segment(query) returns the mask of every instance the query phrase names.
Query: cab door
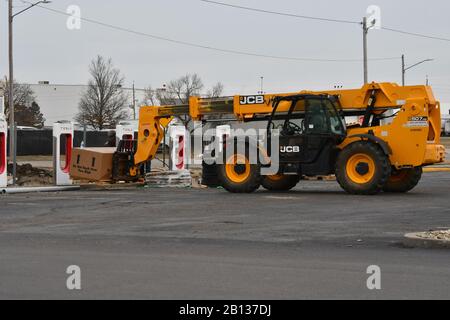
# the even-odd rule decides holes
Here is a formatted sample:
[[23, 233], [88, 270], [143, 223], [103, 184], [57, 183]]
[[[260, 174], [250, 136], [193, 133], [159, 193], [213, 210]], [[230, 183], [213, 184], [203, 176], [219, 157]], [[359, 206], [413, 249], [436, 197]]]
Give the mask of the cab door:
[[305, 155], [303, 159], [303, 163], [311, 163], [317, 160], [325, 146], [331, 141], [330, 122], [328, 114], [322, 97], [318, 96], [318, 97], [308, 97], [305, 102], [306, 106], [305, 121]]
[[292, 105], [283, 122], [278, 126], [279, 132], [280, 154], [280, 163], [300, 163], [304, 161], [306, 148], [305, 123], [305, 100], [302, 99], [292, 101]]

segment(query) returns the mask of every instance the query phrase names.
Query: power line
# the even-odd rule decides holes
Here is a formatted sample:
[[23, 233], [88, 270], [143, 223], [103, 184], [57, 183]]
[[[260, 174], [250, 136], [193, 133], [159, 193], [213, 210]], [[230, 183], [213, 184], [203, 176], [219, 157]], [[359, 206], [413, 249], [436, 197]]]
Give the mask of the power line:
[[382, 27], [382, 29], [388, 31], [402, 34], [407, 35], [424, 38], [442, 41], [450, 42], [450, 38], [446, 38], [435, 36], [428, 35], [410, 32], [397, 29], [390, 28], [386, 27]]
[[199, 1], [212, 4], [223, 6], [252, 11], [263, 13], [272, 14], [283, 16], [287, 16], [289, 17], [305, 19], [322, 21], [331, 22], [351, 24], [361, 24], [361, 22], [357, 21], [346, 20], [329, 18], [317, 17], [303, 15], [293, 14], [281, 12], [266, 10], [262, 9], [243, 6], [230, 4], [216, 1], [206, 0], [199, 0]]
[[[280, 12], [261, 9], [252, 7], [248, 7], [230, 4], [217, 1], [207, 0], [198, 0], [205, 3], [206, 3], [228, 7], [250, 11], [262, 13], [278, 15], [304, 19], [316, 20], [321, 21], [341, 23], [354, 24], [361, 24], [361, 22], [353, 21], [349, 20], [333, 19], [319, 17], [315, 17], [295, 14], [285, 13]], [[443, 37], [430, 35], [406, 31], [394, 28], [387, 27], [383, 27], [380, 29], [387, 31], [406, 35], [435, 40], [450, 42], [450, 38]]]
[[[329, 59], [307, 58], [297, 57], [281, 56], [265, 54], [260, 53], [243, 51], [231, 49], [220, 48], [208, 45], [204, 45], [170, 38], [138, 31], [88, 18], [80, 17], [80, 20], [93, 24], [101, 26], [123, 32], [158, 40], [186, 46], [209, 50], [224, 53], [242, 55], [256, 57], [273, 59], [291, 61], [316, 62], [337, 62], [341, 63], [360, 62], [363, 60], [359, 59]], [[71, 15], [63, 11], [58, 10], [38, 5], [38, 7], [44, 10], [69, 17], [71, 17]], [[372, 58], [371, 61], [382, 61], [397, 60], [401, 57], [389, 57], [385, 58]]]

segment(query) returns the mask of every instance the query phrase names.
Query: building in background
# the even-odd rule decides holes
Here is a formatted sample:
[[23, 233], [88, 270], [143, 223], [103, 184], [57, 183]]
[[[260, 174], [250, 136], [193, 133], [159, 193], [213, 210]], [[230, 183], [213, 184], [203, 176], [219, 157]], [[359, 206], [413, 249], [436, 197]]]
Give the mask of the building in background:
[[[37, 84], [29, 84], [34, 92], [36, 97], [36, 101], [39, 105], [45, 119], [45, 126], [52, 126], [54, 122], [64, 120], [73, 121], [78, 111], [78, 105], [83, 93], [87, 88], [87, 85], [74, 85], [52, 84], [46, 81], [42, 81]], [[136, 103], [136, 112], [137, 118], [139, 113], [139, 102], [144, 100], [144, 89], [135, 89]], [[122, 88], [129, 97], [129, 105], [132, 106], [133, 88]], [[130, 120], [133, 120], [133, 112], [131, 108], [129, 110]]]

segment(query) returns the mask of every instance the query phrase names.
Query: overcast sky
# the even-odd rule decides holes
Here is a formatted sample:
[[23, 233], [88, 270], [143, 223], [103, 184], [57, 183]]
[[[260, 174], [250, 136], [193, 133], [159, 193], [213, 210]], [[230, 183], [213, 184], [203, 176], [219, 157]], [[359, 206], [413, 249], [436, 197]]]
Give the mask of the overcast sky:
[[[226, 94], [253, 93], [259, 90], [260, 77], [265, 76], [265, 90], [269, 92], [287, 92], [305, 89], [326, 89], [338, 84], [348, 88], [360, 86], [363, 79], [361, 62], [350, 63], [287, 61], [222, 53], [156, 40], [111, 29], [82, 21], [81, 30], [71, 31], [66, 28], [66, 17], [37, 7], [15, 18], [15, 76], [20, 82], [35, 83], [41, 79], [60, 84], [82, 84], [88, 82], [88, 64], [97, 53], [112, 58], [115, 64], [124, 73], [128, 86], [135, 80], [138, 87], [152, 86], [157, 87], [186, 73], [198, 73], [208, 87], [220, 80], [225, 86]], [[83, 17], [154, 35], [232, 50], [246, 51], [269, 55], [324, 59], [362, 59], [362, 32], [358, 25], [306, 20], [247, 11], [207, 4], [198, 0], [54, 0], [48, 7], [65, 11], [69, 5], [79, 5]], [[370, 4], [382, 7], [382, 26], [450, 38], [450, 2], [442, 0], [369, 0], [317, 0], [311, 1], [289, 0], [218, 0], [223, 2], [289, 13], [359, 21]], [[429, 57], [437, 60], [411, 70], [407, 75], [408, 84], [424, 84], [427, 74], [438, 98], [443, 101], [450, 101], [450, 42], [423, 39], [382, 30], [371, 30], [369, 37], [369, 56], [373, 58], [398, 57], [405, 53], [410, 64]], [[401, 82], [401, 63], [398, 59], [387, 61], [370, 61], [370, 81]], [[0, 74], [7, 74], [7, 0], [0, 0], [1, 19]], [[21, 0], [13, 0], [17, 10], [24, 6]]]

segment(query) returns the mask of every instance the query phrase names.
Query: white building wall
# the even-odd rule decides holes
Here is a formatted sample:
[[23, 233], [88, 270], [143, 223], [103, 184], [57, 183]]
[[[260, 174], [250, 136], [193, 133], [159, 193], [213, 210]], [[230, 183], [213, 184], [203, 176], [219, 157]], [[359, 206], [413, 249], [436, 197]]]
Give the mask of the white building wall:
[[450, 103], [441, 103], [441, 114], [447, 118], [450, 118]]
[[[78, 112], [78, 105], [83, 93], [87, 88], [87, 86], [83, 85], [35, 84], [30, 84], [30, 85], [36, 96], [36, 101], [39, 105], [46, 121], [45, 122], [45, 126], [51, 126], [54, 122], [63, 120], [72, 121]], [[144, 90], [138, 88], [136, 91], [137, 106], [136, 111], [137, 118], [139, 113], [138, 107], [140, 101], [144, 100]], [[125, 93], [129, 96], [129, 105], [132, 104], [132, 88], [124, 88]], [[132, 109], [129, 109], [130, 120], [133, 116]]]

